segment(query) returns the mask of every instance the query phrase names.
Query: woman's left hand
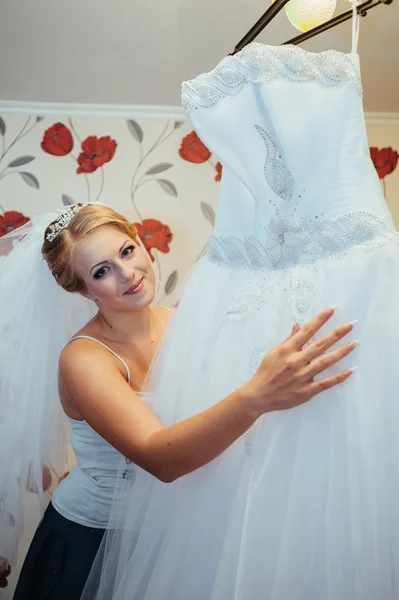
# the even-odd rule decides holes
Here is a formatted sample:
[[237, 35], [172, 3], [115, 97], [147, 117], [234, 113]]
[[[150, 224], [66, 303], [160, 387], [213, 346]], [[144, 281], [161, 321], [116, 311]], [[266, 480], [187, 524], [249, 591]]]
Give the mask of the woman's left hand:
[[[44, 465], [42, 469], [42, 486], [43, 492], [47, 491], [51, 487], [52, 483], [52, 477], [50, 468], [48, 466]], [[38, 487], [36, 482], [32, 480], [31, 469], [29, 469], [28, 477], [26, 485], [26, 490], [32, 493], [38, 494]]]
[[8, 561], [0, 557], [0, 563], [2, 563], [0, 566], [0, 588], [4, 588], [8, 586], [8, 582], [7, 578], [8, 578], [11, 572], [11, 567], [8, 562]]

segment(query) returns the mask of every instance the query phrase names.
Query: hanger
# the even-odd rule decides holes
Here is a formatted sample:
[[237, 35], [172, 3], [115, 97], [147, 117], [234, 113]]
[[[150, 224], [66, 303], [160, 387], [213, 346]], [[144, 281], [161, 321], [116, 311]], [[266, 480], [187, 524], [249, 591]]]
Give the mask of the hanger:
[[[275, 0], [267, 10], [235, 47], [231, 55], [235, 54], [241, 50], [255, 39], [289, 1], [290, 0]], [[290, 44], [297, 45], [352, 18], [354, 12], [351, 9], [333, 18], [325, 23], [316, 27], [285, 42], [282, 45]], [[390, 5], [394, 0], [367, 0], [357, 6], [357, 11], [360, 16], [367, 16], [369, 10], [381, 4]]]

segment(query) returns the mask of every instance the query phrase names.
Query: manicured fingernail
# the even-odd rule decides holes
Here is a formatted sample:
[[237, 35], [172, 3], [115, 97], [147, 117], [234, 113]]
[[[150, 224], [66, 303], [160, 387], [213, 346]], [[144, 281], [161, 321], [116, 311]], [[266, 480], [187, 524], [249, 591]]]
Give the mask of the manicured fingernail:
[[354, 320], [350, 322], [349, 321], [348, 325], [352, 325], [353, 328], [359, 321], [360, 320]]
[[333, 304], [330, 308], [330, 310], [334, 310], [334, 313], [337, 308], [338, 306], [336, 303], [334, 306]]
[[360, 344], [360, 340], [354, 340], [356, 341], [352, 342], [353, 347], [355, 347], [359, 345]]
[[352, 373], [356, 371], [358, 368], [357, 366], [353, 367], [348, 370], [352, 372]]

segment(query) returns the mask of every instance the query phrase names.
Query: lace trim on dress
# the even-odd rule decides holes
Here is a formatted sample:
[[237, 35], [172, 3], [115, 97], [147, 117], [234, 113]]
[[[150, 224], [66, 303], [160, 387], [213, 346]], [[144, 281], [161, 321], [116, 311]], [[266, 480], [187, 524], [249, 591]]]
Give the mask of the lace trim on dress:
[[354, 54], [345, 54], [334, 50], [330, 50], [319, 53], [311, 53], [295, 46], [270, 46], [254, 42], [245, 48], [237, 55], [225, 57], [214, 70], [206, 74], [202, 74], [190, 81], [182, 83], [182, 104], [186, 114], [201, 107], [209, 108], [215, 105], [223, 98], [230, 95], [235, 95], [248, 83], [267, 83], [279, 78], [300, 82], [314, 81], [327, 87], [341, 86], [351, 81], [362, 95], [362, 85], [357, 61]]

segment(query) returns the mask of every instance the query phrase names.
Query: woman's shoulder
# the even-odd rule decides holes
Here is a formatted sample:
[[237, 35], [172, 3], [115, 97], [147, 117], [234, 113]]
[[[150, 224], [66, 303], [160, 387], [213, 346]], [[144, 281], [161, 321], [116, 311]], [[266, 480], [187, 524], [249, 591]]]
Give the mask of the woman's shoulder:
[[64, 347], [60, 353], [59, 364], [60, 368], [62, 365], [66, 368], [73, 365], [78, 362], [85, 363], [87, 367], [88, 360], [102, 356], [108, 356], [109, 353], [105, 349], [96, 339], [88, 336], [86, 337], [80, 337], [74, 336]]
[[86, 359], [93, 359], [93, 357], [97, 358], [101, 356], [108, 357], [109, 353], [101, 340], [101, 333], [94, 323], [90, 321], [83, 327], [73, 335], [63, 348], [60, 354], [60, 367], [62, 363], [67, 368], [72, 365], [77, 361], [86, 361]]

